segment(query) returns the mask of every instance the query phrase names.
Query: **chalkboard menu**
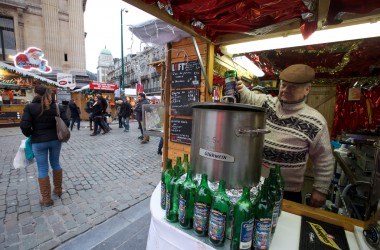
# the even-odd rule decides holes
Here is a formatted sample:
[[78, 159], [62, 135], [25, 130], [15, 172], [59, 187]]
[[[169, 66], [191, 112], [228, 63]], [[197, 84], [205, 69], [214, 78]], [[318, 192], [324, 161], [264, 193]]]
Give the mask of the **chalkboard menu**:
[[191, 143], [192, 119], [185, 119], [171, 118], [170, 133], [170, 141], [190, 145]]
[[201, 70], [200, 65], [198, 61], [190, 61], [188, 62], [173, 63], [172, 66], [172, 88], [184, 88], [195, 87], [200, 86], [201, 74]]
[[193, 90], [182, 90], [172, 91], [171, 94], [171, 115], [180, 116], [192, 116], [192, 109], [189, 105], [194, 102], [199, 102], [199, 90], [195, 89], [191, 89]]

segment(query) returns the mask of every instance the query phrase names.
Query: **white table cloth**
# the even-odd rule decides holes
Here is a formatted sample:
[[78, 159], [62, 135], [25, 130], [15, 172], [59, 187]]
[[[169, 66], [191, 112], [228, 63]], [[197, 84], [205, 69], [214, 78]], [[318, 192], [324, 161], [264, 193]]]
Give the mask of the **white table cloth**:
[[[194, 233], [192, 229], [187, 230], [180, 228], [179, 223], [170, 223], [165, 220], [165, 211], [160, 206], [160, 196], [161, 186], [159, 183], [153, 192], [150, 203], [151, 219], [147, 244], [147, 250], [153, 250], [160, 249], [164, 250], [187, 249], [191, 250], [222, 249], [230, 249], [230, 241], [227, 239], [223, 247], [213, 247], [212, 244], [208, 241], [208, 237], [199, 237]], [[281, 214], [270, 248], [272, 250], [299, 250], [299, 244], [301, 221], [301, 216], [296, 215], [283, 211]], [[353, 250], [360, 250], [357, 241], [353, 232], [345, 231], [350, 249]]]

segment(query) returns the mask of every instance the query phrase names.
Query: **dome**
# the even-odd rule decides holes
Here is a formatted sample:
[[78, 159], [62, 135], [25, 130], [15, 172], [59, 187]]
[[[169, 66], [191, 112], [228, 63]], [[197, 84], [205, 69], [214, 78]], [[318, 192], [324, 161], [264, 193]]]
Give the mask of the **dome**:
[[100, 53], [100, 54], [107, 55], [112, 55], [111, 51], [106, 48], [103, 48]]

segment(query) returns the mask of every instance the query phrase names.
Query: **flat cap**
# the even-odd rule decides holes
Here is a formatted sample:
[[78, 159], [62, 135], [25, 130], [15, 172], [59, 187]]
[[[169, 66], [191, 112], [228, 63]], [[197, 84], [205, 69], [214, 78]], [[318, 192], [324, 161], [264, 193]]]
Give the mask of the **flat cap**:
[[301, 84], [308, 83], [314, 80], [315, 76], [315, 72], [314, 69], [307, 65], [303, 64], [295, 64], [286, 68], [280, 73], [279, 78], [284, 81], [297, 84]]

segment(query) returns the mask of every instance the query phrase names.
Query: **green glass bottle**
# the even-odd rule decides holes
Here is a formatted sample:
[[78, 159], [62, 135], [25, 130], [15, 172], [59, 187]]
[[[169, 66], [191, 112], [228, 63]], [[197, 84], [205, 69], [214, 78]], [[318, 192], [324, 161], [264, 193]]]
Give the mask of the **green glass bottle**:
[[170, 222], [174, 222], [178, 221], [178, 191], [176, 194], [176, 183], [179, 179], [178, 174], [179, 170], [177, 165], [175, 165], [174, 168], [173, 172], [173, 176], [171, 178], [166, 184], [166, 220]]
[[184, 154], [184, 159], [182, 165], [182, 169], [184, 170], [185, 174], [190, 167], [190, 164], [188, 158], [188, 154]]
[[178, 175], [180, 178], [185, 172], [185, 171], [182, 166], [182, 163], [180, 155], [179, 157], [178, 155], [176, 161], [175, 166], [178, 166], [178, 172], [179, 170]]
[[254, 221], [253, 216], [253, 207], [250, 200], [250, 191], [249, 187], [243, 186], [243, 193], [239, 201], [235, 204], [233, 214], [234, 221], [233, 224], [233, 231], [231, 245], [231, 250], [247, 249], [251, 249], [252, 243], [253, 226]]
[[177, 177], [175, 181], [174, 180], [173, 195], [173, 213], [177, 215], [177, 219], [174, 221], [178, 221], [178, 217], [179, 199], [180, 191], [183, 185], [184, 181], [184, 179], [180, 177], [184, 174], [181, 171], [181, 165], [175, 165], [174, 168], [174, 172], [175, 172]]
[[193, 224], [194, 205], [194, 201], [196, 189], [196, 186], [193, 181], [192, 169], [188, 167], [187, 172], [187, 174], [185, 182], [184, 182], [179, 191], [179, 199], [178, 218], [180, 226], [187, 229], [192, 228]]
[[200, 236], [207, 236], [208, 232], [208, 225], [210, 210], [212, 203], [212, 192], [208, 185], [208, 178], [207, 174], [202, 174], [201, 182], [199, 186], [197, 187], [195, 195], [194, 204], [194, 210], [193, 227], [196, 234]]
[[273, 208], [272, 203], [268, 195], [268, 183], [266, 179], [262, 186], [253, 211], [254, 217], [254, 222], [253, 245], [253, 250], [265, 249], [269, 249], [271, 236], [271, 228], [272, 222]]
[[285, 183], [281, 173], [281, 169], [279, 165], [276, 165], [275, 170], [277, 178], [277, 181], [279, 185], [281, 193], [281, 200], [280, 205], [279, 216], [281, 215], [282, 207], [283, 200], [284, 188]]
[[273, 200], [273, 208], [272, 227], [271, 231], [273, 235], [274, 234], [277, 224], [279, 218], [281, 202], [282, 200], [281, 193], [281, 189], [279, 185], [280, 184], [277, 179], [277, 176], [275, 168], [271, 168], [270, 170], [269, 179], [269, 183], [268, 181], [269, 186], [268, 188], [269, 192], [272, 196]]
[[171, 178], [173, 176], [172, 161], [173, 160], [169, 159], [167, 161], [166, 167], [164, 171], [162, 171], [161, 178], [161, 207], [162, 209], [166, 209], [166, 184]]
[[216, 245], [223, 245], [225, 241], [227, 220], [229, 214], [230, 202], [229, 198], [226, 193], [225, 186], [225, 180], [220, 180], [218, 189], [213, 198], [212, 206], [211, 206], [209, 222], [208, 233], [210, 242]]

